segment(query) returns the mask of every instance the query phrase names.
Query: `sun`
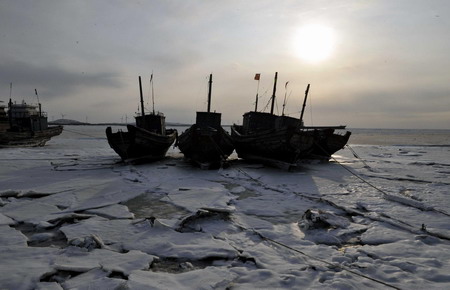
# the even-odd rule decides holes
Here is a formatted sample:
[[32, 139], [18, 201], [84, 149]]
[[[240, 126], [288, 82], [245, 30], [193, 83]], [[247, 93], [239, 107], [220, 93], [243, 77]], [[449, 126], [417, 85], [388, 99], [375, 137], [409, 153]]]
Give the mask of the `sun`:
[[311, 24], [302, 27], [298, 29], [294, 36], [294, 53], [300, 58], [308, 62], [318, 62], [323, 61], [330, 57], [334, 49], [335, 45], [335, 35], [334, 31], [330, 27], [318, 24]]

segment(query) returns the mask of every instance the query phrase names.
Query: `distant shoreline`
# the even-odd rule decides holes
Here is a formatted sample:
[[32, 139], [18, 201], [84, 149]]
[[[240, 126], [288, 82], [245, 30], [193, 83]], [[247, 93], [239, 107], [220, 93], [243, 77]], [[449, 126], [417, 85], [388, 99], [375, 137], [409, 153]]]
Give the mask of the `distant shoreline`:
[[[92, 123], [80, 122], [75, 120], [59, 119], [61, 120], [57, 120], [48, 122], [49, 125], [65, 125], [86, 126], [125, 126], [129, 124], [135, 125], [135, 123], [117, 123], [113, 122], [101, 123]], [[168, 122], [167, 124], [166, 122], [166, 126], [190, 126], [189, 124], [177, 123], [172, 123]]]

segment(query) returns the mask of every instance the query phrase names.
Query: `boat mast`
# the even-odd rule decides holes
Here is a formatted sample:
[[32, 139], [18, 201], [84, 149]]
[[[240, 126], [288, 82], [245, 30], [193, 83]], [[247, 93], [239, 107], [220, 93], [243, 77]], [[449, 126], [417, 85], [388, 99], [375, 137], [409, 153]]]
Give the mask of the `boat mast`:
[[274, 84], [272, 98], [271, 111], [272, 116], [273, 114], [274, 109], [275, 97], [276, 90], [277, 78], [277, 74], [278, 74], [276, 71], [274, 79]]
[[209, 114], [210, 110], [211, 100], [212, 82], [212, 74], [210, 74], [209, 80], [209, 84], [208, 99], [208, 104], [207, 111]]
[[13, 126], [12, 117], [12, 101], [11, 96], [8, 103], [8, 116], [10, 128], [14, 127]]
[[10, 127], [11, 128], [13, 127], [12, 120], [12, 98], [11, 100], [12, 92], [12, 81], [10, 84], [10, 96], [8, 104], [8, 116]]
[[150, 80], [151, 87], [152, 93], [152, 100], [153, 110], [153, 114], [155, 114], [155, 109], [154, 100], [154, 96], [153, 81], [153, 72], [152, 72]]
[[286, 82], [285, 87], [285, 92], [284, 99], [283, 103], [282, 116], [284, 116], [284, 113], [286, 104], [287, 90], [287, 86], [289, 82], [290, 81]]
[[39, 121], [38, 119], [39, 126], [39, 130], [43, 131], [42, 130], [41, 119], [42, 115], [41, 104], [39, 100], [37, 89], [35, 89], [35, 93], [38, 101], [39, 113]]
[[141, 108], [143, 118], [145, 116], [144, 107], [143, 94], [142, 89], [141, 76], [139, 76], [139, 80], [140, 94], [140, 98]]
[[304, 100], [301, 113], [300, 118], [300, 125], [304, 124], [303, 123], [303, 117], [306, 104], [308, 94], [310, 86], [310, 84], [308, 84], [306, 89], [305, 94]]

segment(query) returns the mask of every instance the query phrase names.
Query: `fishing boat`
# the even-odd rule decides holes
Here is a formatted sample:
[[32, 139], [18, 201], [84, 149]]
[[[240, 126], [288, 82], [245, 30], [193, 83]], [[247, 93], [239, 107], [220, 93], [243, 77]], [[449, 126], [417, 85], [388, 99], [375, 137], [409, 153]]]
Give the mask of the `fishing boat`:
[[261, 162], [270, 165], [286, 169], [291, 169], [297, 166], [300, 161], [306, 159], [329, 159], [331, 155], [345, 146], [349, 138], [351, 133], [347, 132], [343, 135], [335, 132], [334, 130], [345, 129], [345, 126], [304, 126], [303, 121], [303, 114], [310, 85], [308, 85], [306, 91], [302, 111], [300, 118], [296, 118], [284, 115], [278, 116], [273, 113], [276, 91], [276, 86], [278, 74], [275, 73], [273, 92], [271, 100], [272, 102], [270, 113], [262, 112], [257, 112], [257, 107], [255, 104], [255, 111], [246, 112], [243, 116], [243, 125], [238, 125], [234, 124], [231, 128], [231, 136], [237, 153], [239, 158]]
[[[38, 105], [34, 105], [28, 104], [23, 101], [18, 104], [12, 102], [10, 97], [7, 109], [5, 106], [0, 106], [0, 148], [9, 147], [32, 147], [43, 146], [53, 137], [61, 134], [63, 130], [63, 126], [48, 126], [47, 114], [41, 110], [41, 105], [38, 98]], [[36, 96], [38, 96], [37, 91], [35, 89]]]
[[196, 112], [196, 123], [191, 126], [180, 135], [177, 141], [177, 146], [187, 159], [204, 169], [209, 169], [218, 168], [222, 166], [226, 166], [226, 161], [229, 155], [233, 152], [234, 148], [230, 135], [221, 127], [221, 113], [211, 112], [211, 100], [212, 78], [212, 74], [210, 74], [209, 81], [208, 101], [207, 112]]
[[[127, 124], [127, 131], [119, 130], [113, 134], [111, 126], [106, 128], [106, 134], [109, 145], [121, 158], [124, 162], [139, 163], [149, 162], [159, 160], [164, 158], [169, 148], [174, 142], [177, 136], [177, 131], [174, 129], [166, 129], [164, 114], [159, 112], [155, 113], [153, 100], [153, 111], [147, 115], [145, 112], [142, 89], [141, 77], [139, 76], [140, 97], [141, 109], [141, 114], [135, 117], [135, 125]], [[153, 87], [152, 85], [152, 98], [154, 101], [153, 92]], [[150, 82], [153, 85], [153, 77]]]

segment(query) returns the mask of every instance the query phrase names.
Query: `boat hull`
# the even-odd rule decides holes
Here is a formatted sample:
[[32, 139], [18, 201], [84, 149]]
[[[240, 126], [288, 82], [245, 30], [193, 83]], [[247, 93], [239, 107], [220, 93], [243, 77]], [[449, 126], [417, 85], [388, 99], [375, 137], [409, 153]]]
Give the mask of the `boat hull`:
[[333, 154], [344, 147], [347, 143], [351, 133], [346, 131], [345, 135], [337, 134], [333, 128], [317, 128], [285, 127], [274, 129], [259, 130], [248, 134], [242, 134], [243, 126], [233, 125], [231, 129], [231, 134], [235, 148], [239, 158], [257, 161], [283, 168], [290, 168], [297, 165], [301, 160], [312, 159], [318, 159], [329, 160]]
[[194, 124], [179, 136], [177, 145], [181, 152], [184, 154], [185, 158], [193, 162], [203, 168], [208, 169], [221, 167], [231, 153], [233, 152], [234, 148], [231, 136], [221, 127], [216, 128], [208, 127], [201, 127], [195, 124]]
[[37, 131], [7, 131], [0, 132], [0, 148], [11, 147], [34, 147], [43, 146], [53, 137], [61, 134], [63, 130], [63, 126], [53, 126], [46, 129]]
[[139, 163], [159, 160], [164, 158], [170, 146], [173, 144], [177, 137], [177, 131], [173, 129], [166, 130], [166, 134], [159, 134], [131, 125], [127, 125], [127, 132], [119, 131], [113, 134], [111, 127], [107, 127], [106, 132], [108, 142], [110, 146], [121, 158], [125, 162]]
[[330, 128], [326, 128], [324, 129], [313, 129], [305, 132], [314, 136], [314, 144], [313, 149], [307, 157], [311, 159], [324, 159], [329, 160], [333, 154], [340, 150], [344, 148], [348, 141], [352, 133], [348, 131], [343, 135], [335, 133], [335, 130]]
[[278, 129], [273, 129], [259, 130], [253, 133], [247, 134], [242, 134], [242, 126], [234, 125], [231, 128], [231, 135], [238, 157], [249, 160], [261, 161], [265, 163], [280, 163], [288, 165], [297, 163], [299, 159], [305, 158], [313, 149], [314, 141], [313, 136], [306, 134], [292, 127], [286, 127]]

